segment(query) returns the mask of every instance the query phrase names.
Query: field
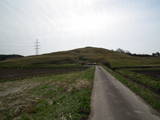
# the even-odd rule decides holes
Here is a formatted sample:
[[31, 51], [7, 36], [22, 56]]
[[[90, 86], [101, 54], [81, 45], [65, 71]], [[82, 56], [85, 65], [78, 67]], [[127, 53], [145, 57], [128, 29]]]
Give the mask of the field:
[[120, 70], [116, 70], [116, 72], [127, 78], [128, 78], [134, 82], [135, 82], [153, 91], [157, 93], [160, 93], [160, 80], [158, 76], [159, 76], [160, 69], [118, 69]]
[[153, 77], [158, 80], [160, 80], [160, 69], [141, 69], [143, 70], [136, 69], [138, 70], [134, 70], [132, 71], [138, 73], [142, 74]]
[[55, 120], [86, 120], [88, 117], [90, 110], [90, 99], [92, 87], [92, 83], [94, 72], [94, 68], [90, 68], [83, 71], [67, 73], [68, 74], [63, 74], [34, 77], [27, 79], [27, 78], [22, 80], [8, 81], [0, 83], [0, 118], [3, 120], [29, 120], [31, 119], [40, 120], [44, 119], [49, 120], [57, 119]]
[[127, 54], [117, 52], [101, 48], [86, 47], [68, 51], [65, 51], [35, 56], [29, 56], [20, 58], [10, 59], [4, 61], [0, 61], [0, 118], [3, 120], [39, 120], [43, 119], [50, 120], [54, 119], [59, 120], [87, 120], [90, 110], [90, 97], [92, 88], [92, 84], [94, 73], [94, 68], [88, 64], [96, 63], [104, 66], [110, 72], [119, 80], [147, 102], [154, 108], [160, 111], [160, 57], [143, 57], [131, 56]]
[[80, 65], [72, 64], [62, 64], [60, 65], [49, 65], [51, 66], [44, 65], [40, 67], [25, 67], [21, 68], [15, 67], [8, 68], [10, 67], [4, 68], [0, 68], [0, 82], [10, 81], [11, 79], [11, 81], [16, 80], [20, 80], [26, 78], [31, 78], [35, 76], [45, 76], [53, 74], [60, 74], [73, 72], [78, 71], [82, 71], [88, 68], [88, 67]]
[[109, 72], [124, 84], [127, 86], [134, 92], [138, 95], [140, 96], [154, 108], [158, 111], [160, 111], [160, 78], [159, 79], [160, 68], [129, 68], [125, 68], [114, 70], [114, 71], [110, 69], [105, 67]]

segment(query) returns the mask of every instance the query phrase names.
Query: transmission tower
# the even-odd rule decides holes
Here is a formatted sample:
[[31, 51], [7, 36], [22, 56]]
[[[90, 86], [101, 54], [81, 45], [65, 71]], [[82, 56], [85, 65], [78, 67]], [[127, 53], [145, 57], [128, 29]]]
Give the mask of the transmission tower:
[[35, 46], [35, 52], [37, 56], [39, 53], [39, 51], [40, 47], [39, 49], [40, 45], [39, 46], [40, 43], [38, 39], [36, 39]]

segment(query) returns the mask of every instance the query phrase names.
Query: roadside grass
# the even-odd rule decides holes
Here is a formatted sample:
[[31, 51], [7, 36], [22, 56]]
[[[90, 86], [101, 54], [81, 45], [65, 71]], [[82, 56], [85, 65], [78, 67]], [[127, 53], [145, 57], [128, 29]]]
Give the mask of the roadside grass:
[[125, 77], [118, 73], [110, 69], [105, 66], [103, 67], [109, 72], [116, 78], [130, 89], [145, 100], [145, 101], [158, 111], [160, 112], [160, 95], [158, 94], [157, 94], [148, 88], [143, 86], [140, 84], [138, 84], [138, 83], [131, 80], [126, 77]]
[[[160, 80], [158, 78], [152, 77], [148, 75], [141, 74], [136, 72], [133, 72], [133, 68], [132, 70], [126, 70], [128, 69], [123, 70], [119, 69], [121, 70], [116, 70], [116, 72], [120, 73], [122, 76], [127, 77], [131, 80], [133, 80], [133, 81], [138, 83], [139, 84], [143, 85], [148, 88], [152, 90], [160, 93]], [[134, 70], [136, 70], [135, 68]]]
[[[21, 94], [14, 94], [6, 96], [0, 99], [2, 103], [3, 102], [5, 101], [4, 106], [8, 106], [9, 107], [3, 110], [0, 110], [1, 112], [0, 117], [4, 119], [1, 120], [10, 120], [14, 119], [19, 120], [87, 120], [90, 112], [90, 99], [92, 88], [92, 84], [94, 73], [94, 68], [89, 68], [89, 69], [79, 72], [75, 72], [67, 74], [57, 75], [53, 75], [42, 77], [35, 77], [31, 79], [30, 80], [30, 81], [39, 83], [40, 84], [34, 87], [34, 88], [23, 91]], [[10, 104], [16, 101], [22, 101], [19, 103], [14, 103], [17, 105], [14, 105], [10, 106], [6, 104]]]

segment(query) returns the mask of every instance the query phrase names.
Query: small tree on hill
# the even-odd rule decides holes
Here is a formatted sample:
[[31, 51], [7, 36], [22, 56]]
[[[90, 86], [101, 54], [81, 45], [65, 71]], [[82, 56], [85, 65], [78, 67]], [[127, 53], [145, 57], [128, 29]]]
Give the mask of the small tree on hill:
[[154, 53], [152, 53], [152, 56], [160, 56], [160, 53], [158, 52]]

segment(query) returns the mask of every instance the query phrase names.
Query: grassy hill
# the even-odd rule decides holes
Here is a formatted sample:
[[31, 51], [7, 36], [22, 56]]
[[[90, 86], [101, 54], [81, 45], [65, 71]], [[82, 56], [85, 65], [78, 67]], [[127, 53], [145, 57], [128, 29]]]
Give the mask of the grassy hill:
[[0, 61], [7, 60], [8, 59], [12, 59], [24, 57], [20, 55], [0, 55]]
[[[155, 78], [159, 73], [160, 68], [147, 69], [142, 69], [142, 67], [151, 66], [160, 66], [160, 57], [144, 56], [131, 56], [127, 54], [117, 52], [102, 48], [87, 47], [71, 50], [52, 53], [35, 56], [31, 56], [0, 61], [0, 104], [0, 118], [3, 120], [8, 120], [17, 119], [26, 120], [31, 119], [35, 120], [40, 119], [45, 119], [52, 120], [52, 119], [83, 120], [87, 119], [90, 112], [90, 99], [94, 77], [94, 73], [95, 71], [94, 67], [83, 66], [83, 64], [92, 63], [104, 64], [106, 69], [111, 73], [119, 80], [133, 91], [140, 96], [154, 108], [159, 111], [160, 109], [159, 95], [160, 91], [160, 84], [159, 77]], [[118, 68], [122, 68], [127, 67], [130, 69], [116, 69], [113, 71], [107, 67]], [[134, 68], [141, 66], [140, 70]]]
[[160, 65], [160, 57], [144, 57], [132, 56], [122, 53], [117, 52], [102, 48], [86, 47], [87, 48], [82, 48], [66, 51], [57, 52], [53, 53], [46, 54], [35, 56], [31, 56], [20, 58], [2, 61], [0, 63], [0, 67], [43, 67], [51, 67], [64, 64], [81, 64], [93, 62], [104, 64], [105, 64], [112, 67], [116, 67], [135, 66], [149, 66], [147, 65], [155, 66]]

